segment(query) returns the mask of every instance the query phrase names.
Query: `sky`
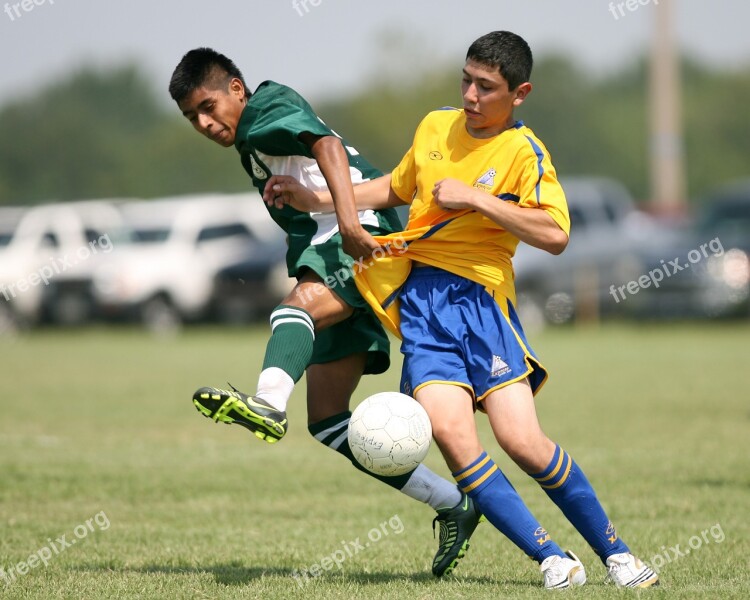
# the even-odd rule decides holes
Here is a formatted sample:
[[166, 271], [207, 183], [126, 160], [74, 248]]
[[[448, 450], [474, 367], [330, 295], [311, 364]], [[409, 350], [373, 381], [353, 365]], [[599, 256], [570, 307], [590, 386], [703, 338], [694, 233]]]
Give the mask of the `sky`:
[[[599, 75], [618, 71], [647, 50], [652, 33], [655, 13], [669, 0], [572, 0], [566, 1], [540, 0], [471, 0], [467, 2], [444, 0], [237, 0], [132, 0], [126, 1], [92, 0], [0, 0], [0, 104], [30, 94], [85, 62], [105, 67], [135, 58], [146, 67], [158, 89], [165, 90], [172, 70], [185, 51], [197, 46], [212, 46], [235, 60], [251, 86], [269, 78], [288, 84], [315, 101], [354, 93], [374, 78], [408, 82], [423, 70], [450, 65], [461, 68], [468, 44], [481, 35], [495, 29], [508, 29], [525, 37], [536, 54], [566, 53]], [[675, 25], [681, 48], [706, 63], [735, 68], [750, 67], [750, 39], [745, 30], [750, 17], [750, 4], [732, 0], [670, 0], [675, 2]]]

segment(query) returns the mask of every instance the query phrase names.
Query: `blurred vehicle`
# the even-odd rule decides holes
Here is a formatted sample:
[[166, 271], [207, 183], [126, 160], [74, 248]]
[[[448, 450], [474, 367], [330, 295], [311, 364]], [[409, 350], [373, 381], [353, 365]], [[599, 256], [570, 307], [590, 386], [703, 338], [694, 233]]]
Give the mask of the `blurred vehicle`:
[[116, 246], [108, 261], [94, 273], [93, 293], [101, 313], [106, 317], [135, 318], [155, 330], [168, 330], [177, 327], [181, 322], [208, 318], [216, 314], [236, 314], [236, 309], [226, 306], [237, 300], [227, 299], [224, 292], [217, 293], [217, 283], [231, 280], [231, 268], [241, 269], [240, 265], [253, 264], [257, 268], [252, 278], [248, 274], [242, 289], [242, 301], [248, 306], [268, 302], [267, 297], [281, 298], [285, 292], [276, 276], [281, 269], [284, 274], [284, 282], [287, 286], [285, 259], [286, 244], [283, 233], [270, 218], [259, 196], [254, 194], [212, 195], [171, 198], [123, 204], [120, 208], [129, 234]]
[[255, 254], [245, 260], [221, 269], [215, 276], [213, 294], [211, 302], [211, 315], [223, 323], [245, 323], [269, 317], [272, 310], [278, 305], [280, 301], [293, 287], [295, 280], [289, 278], [285, 260], [268, 260], [272, 257], [284, 259], [287, 248], [285, 238], [279, 238], [274, 245], [268, 245], [264, 248], [267, 252]]
[[[18, 207], [0, 207], [0, 264], [5, 253], [5, 248], [9, 245], [18, 224], [25, 209]], [[6, 288], [0, 287], [0, 337], [13, 333], [17, 328], [17, 323], [10, 306], [11, 295]]]
[[640, 291], [628, 301], [633, 312], [642, 317], [666, 319], [687, 318], [711, 318], [745, 316], [750, 315], [750, 179], [730, 184], [710, 194], [700, 202], [700, 209], [692, 226], [684, 229], [679, 237], [668, 244], [657, 247], [644, 256], [644, 273], [661, 271], [664, 276], [657, 287], [652, 285]]
[[91, 273], [95, 265], [111, 248], [108, 232], [121, 228], [121, 215], [111, 202], [86, 201], [34, 206], [20, 213], [12, 230], [7, 224], [0, 226], [0, 297], [15, 320], [27, 324], [34, 324], [47, 319], [58, 322], [81, 322], [88, 314], [92, 303], [88, 293]]
[[610, 284], [619, 281], [628, 281], [641, 272], [641, 261], [638, 255], [639, 248], [650, 244], [654, 237], [656, 226], [650, 217], [636, 209], [632, 197], [623, 185], [611, 179], [596, 177], [568, 177], [560, 180], [567, 198], [571, 221], [570, 241], [562, 255], [556, 256], [523, 243], [519, 245], [513, 261], [517, 294], [517, 307], [522, 323], [530, 328], [538, 328], [547, 323], [561, 324], [571, 321], [575, 317], [596, 319], [600, 316], [618, 312], [623, 308], [609, 295]]
[[8, 246], [19, 223], [23, 214], [27, 209], [20, 207], [10, 206], [8, 207], [0, 207], [0, 251], [1, 251]]

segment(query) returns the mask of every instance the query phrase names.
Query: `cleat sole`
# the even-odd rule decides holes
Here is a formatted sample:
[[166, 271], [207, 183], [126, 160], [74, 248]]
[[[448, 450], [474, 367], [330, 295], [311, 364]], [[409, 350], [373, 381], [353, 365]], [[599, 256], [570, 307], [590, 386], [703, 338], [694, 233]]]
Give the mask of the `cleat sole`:
[[[217, 408], [213, 410], [200, 402], [197, 398], [193, 398], [193, 402], [197, 410], [204, 416], [216, 422], [221, 422], [225, 424], [238, 424], [250, 430], [256, 437], [269, 443], [274, 443], [280, 440], [286, 433], [285, 426], [267, 417], [255, 413], [242, 401], [234, 397], [229, 397]], [[218, 394], [202, 393], [199, 397], [204, 400], [222, 401], [222, 396]], [[234, 410], [243, 420], [236, 419], [227, 414]]]

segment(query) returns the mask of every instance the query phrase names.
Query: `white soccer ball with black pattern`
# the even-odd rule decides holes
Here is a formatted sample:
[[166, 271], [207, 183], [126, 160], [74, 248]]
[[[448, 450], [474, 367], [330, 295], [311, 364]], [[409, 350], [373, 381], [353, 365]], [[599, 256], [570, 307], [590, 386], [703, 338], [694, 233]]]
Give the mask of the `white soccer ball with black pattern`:
[[386, 476], [394, 476], [404, 474], [416, 468], [426, 456], [429, 449], [432, 435], [431, 424], [427, 413], [419, 403], [409, 396], [395, 392], [382, 392], [366, 398], [353, 412], [348, 427], [348, 442], [355, 459], [365, 468], [375, 474]]

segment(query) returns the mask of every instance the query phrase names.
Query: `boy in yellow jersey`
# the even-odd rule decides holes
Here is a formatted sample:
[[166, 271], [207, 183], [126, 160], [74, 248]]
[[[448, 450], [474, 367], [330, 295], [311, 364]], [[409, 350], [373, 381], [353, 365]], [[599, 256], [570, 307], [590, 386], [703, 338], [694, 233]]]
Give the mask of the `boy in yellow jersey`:
[[[528, 474], [535, 479], [600, 557], [613, 581], [621, 587], [648, 587], [658, 582], [657, 574], [633, 555], [614, 529], [583, 472], [570, 456], [544, 434], [537, 419], [534, 398], [548, 375], [529, 345], [515, 311], [512, 258], [519, 240], [557, 255], [567, 246], [570, 224], [565, 197], [546, 148], [530, 129], [512, 116], [531, 91], [532, 52], [522, 37], [500, 30], [477, 39], [469, 49], [463, 73], [463, 110], [450, 109], [431, 112], [418, 127], [412, 146], [392, 174], [355, 187], [358, 208], [392, 206], [402, 202], [411, 204], [407, 230], [382, 258], [360, 264], [355, 282], [385, 325], [403, 338], [402, 391], [415, 397], [429, 413], [436, 442], [461, 489], [473, 499], [490, 522], [541, 565], [545, 587], [558, 589], [586, 582], [583, 564], [571, 553], [563, 553], [527, 509], [517, 493], [480, 444], [473, 415], [476, 408], [486, 413], [500, 446]], [[315, 202], [296, 182], [281, 177], [270, 184], [266, 202]], [[387, 247], [394, 235], [375, 238]], [[328, 203], [324, 194], [317, 206]]]

